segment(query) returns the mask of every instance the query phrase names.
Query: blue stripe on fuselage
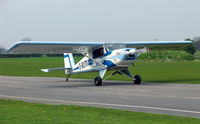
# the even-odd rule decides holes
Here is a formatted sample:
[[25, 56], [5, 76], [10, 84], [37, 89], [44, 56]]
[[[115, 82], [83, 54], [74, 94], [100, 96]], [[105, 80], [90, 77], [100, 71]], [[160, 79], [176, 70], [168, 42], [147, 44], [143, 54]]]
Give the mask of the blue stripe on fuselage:
[[77, 67], [73, 69], [74, 71], [79, 69], [79, 67]]
[[111, 50], [107, 52], [104, 54], [105, 57], [111, 54], [113, 50]]
[[93, 61], [90, 59], [88, 59], [88, 66], [91, 65], [92, 65]]
[[108, 60], [104, 60], [103, 63], [105, 65], [109, 68], [115, 66], [115, 65], [112, 61]]

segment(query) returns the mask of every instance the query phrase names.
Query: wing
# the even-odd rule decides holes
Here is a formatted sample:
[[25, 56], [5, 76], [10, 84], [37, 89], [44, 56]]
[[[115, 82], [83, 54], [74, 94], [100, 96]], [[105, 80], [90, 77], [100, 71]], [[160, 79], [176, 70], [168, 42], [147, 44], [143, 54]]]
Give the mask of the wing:
[[93, 49], [97, 49], [98, 47], [103, 46], [103, 43], [101, 42], [81, 42], [63, 41], [20, 41], [18, 42], [8, 50], [9, 53], [22, 54], [41, 54], [51, 53], [55, 54], [60, 53], [74, 53], [87, 52]]
[[151, 49], [174, 49], [178, 50], [176, 49], [181, 49], [187, 46], [192, 44], [192, 41], [142, 41], [138, 42], [125, 42], [126, 46], [129, 48], [140, 48], [147, 47]]
[[126, 47], [131, 48], [140, 48], [145, 47], [157, 49], [163, 49], [161, 48], [170, 49], [179, 49], [188, 45], [192, 44], [192, 42], [190, 41], [145, 41], [125, 42], [83, 42], [85, 41], [81, 42], [63, 41], [22, 41], [18, 42], [8, 50], [9, 53], [26, 54], [30, 54], [37, 53], [41, 54], [51, 53], [55, 54], [60, 53], [75, 53], [86, 52], [97, 49], [97, 48], [101, 47], [105, 44], [124, 44]]

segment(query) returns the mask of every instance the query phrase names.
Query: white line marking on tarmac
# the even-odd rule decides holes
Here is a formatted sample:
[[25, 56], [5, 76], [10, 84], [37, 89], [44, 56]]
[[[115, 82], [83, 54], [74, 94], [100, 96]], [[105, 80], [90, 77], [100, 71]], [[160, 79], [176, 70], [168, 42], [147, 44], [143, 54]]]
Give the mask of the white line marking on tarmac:
[[198, 111], [182, 110], [177, 109], [163, 108], [156, 107], [142, 106], [126, 105], [120, 104], [116, 104], [102, 103], [88, 102], [72, 101], [56, 100], [50, 99], [46, 99], [36, 98], [28, 97], [12, 96], [4, 95], [0, 95], [0, 97], [9, 98], [21, 99], [28, 100], [46, 101], [51, 102], [69, 103], [76, 104], [92, 105], [110, 106], [117, 107], [121, 107], [136, 108], [147, 109], [160, 110], [169, 111], [178, 112], [191, 113], [196, 114], [200, 114], [200, 112]]

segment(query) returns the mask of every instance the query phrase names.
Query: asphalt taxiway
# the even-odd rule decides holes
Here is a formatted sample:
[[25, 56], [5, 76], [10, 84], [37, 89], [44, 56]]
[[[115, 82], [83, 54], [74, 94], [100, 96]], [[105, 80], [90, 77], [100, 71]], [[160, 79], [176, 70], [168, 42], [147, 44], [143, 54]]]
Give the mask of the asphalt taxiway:
[[65, 104], [69, 105], [71, 104], [75, 105], [92, 106], [108, 108], [114, 108], [140, 112], [153, 113], [168, 114], [173, 115], [193, 117], [200, 118], [200, 84], [184, 84], [162, 83], [144, 83], [141, 85], [134, 85], [130, 82], [118, 81], [104, 81], [103, 86], [98, 87], [93, 85], [93, 80], [81, 79], [69, 79], [69, 82], [65, 82], [65, 78], [39, 77], [24, 77], [4, 76], [0, 76], [0, 98], [5, 99], [24, 100], [22, 101], [33, 102], [51, 104]]

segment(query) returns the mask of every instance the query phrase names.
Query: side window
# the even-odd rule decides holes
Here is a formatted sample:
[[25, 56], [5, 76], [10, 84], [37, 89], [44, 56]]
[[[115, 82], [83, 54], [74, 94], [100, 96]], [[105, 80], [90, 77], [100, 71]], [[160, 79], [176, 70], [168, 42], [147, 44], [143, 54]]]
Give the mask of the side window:
[[104, 55], [104, 52], [103, 47], [98, 49], [97, 49], [93, 51], [93, 58], [95, 58], [100, 57]]

